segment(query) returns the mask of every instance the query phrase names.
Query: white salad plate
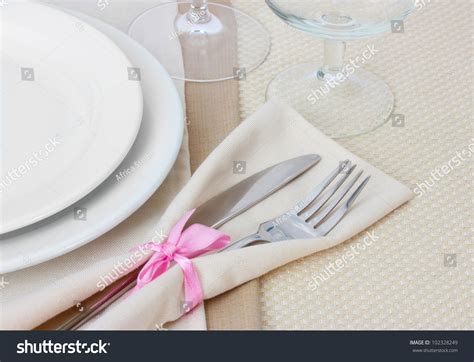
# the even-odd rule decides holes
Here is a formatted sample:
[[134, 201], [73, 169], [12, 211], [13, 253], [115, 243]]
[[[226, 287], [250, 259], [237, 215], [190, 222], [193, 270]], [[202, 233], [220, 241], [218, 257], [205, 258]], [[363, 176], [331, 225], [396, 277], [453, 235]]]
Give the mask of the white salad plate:
[[134, 142], [142, 119], [143, 101], [140, 82], [129, 79], [131, 63], [121, 50], [108, 38], [92, 27], [63, 12], [40, 4], [13, 1], [2, 7], [0, 20], [1, 36], [0, 48], [1, 64], [1, 107], [0, 222], [0, 234], [16, 230], [44, 219], [66, 208], [85, 196], [107, 179], [123, 160]]
[[89, 27], [85, 22], [93, 26], [114, 41], [129, 58], [135, 68], [139, 68], [142, 76], [141, 84], [143, 91], [144, 103], [142, 124], [135, 142], [125, 159], [112, 175], [97, 188], [77, 203], [53, 216], [28, 227], [0, 236], [0, 274], [22, 269], [51, 259], [69, 252], [99, 237], [123, 221], [141, 206], [159, 187], [170, 171], [177, 157], [182, 142], [184, 129], [184, 117], [181, 99], [172, 80], [164, 69], [153, 56], [140, 45], [125, 34], [115, 28], [96, 19], [77, 13], [73, 13], [77, 18], [81, 18], [84, 26]]

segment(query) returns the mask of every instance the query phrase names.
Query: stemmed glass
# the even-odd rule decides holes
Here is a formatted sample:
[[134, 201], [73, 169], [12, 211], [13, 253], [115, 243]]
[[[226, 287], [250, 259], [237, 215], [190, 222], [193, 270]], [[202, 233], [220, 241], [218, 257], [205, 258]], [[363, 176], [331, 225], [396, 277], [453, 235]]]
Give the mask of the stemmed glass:
[[347, 40], [371, 37], [384, 32], [401, 30], [405, 19], [413, 9], [415, 4], [415, 0], [266, 0], [267, 4], [274, 13], [290, 25], [313, 35], [324, 38], [324, 64], [314, 62], [296, 65], [284, 71], [271, 81], [267, 89], [267, 98], [278, 97], [292, 106], [323, 132], [334, 138], [358, 135], [372, 130], [385, 123], [393, 111], [394, 97], [389, 87], [381, 78], [362, 68], [363, 64], [376, 55], [378, 51], [373, 44], [368, 44], [361, 53], [349, 61], [344, 59]]
[[[152, 8], [139, 15], [132, 23], [129, 30], [130, 36], [145, 46], [165, 67], [173, 78], [196, 82], [210, 82], [243, 77], [262, 63], [270, 51], [270, 36], [264, 27], [257, 21], [241, 11], [226, 5], [208, 2], [204, 0], [166, 2]], [[177, 49], [182, 51], [184, 58], [190, 63], [185, 68], [184, 76], [177, 70], [176, 61], [169, 54], [175, 54]]]

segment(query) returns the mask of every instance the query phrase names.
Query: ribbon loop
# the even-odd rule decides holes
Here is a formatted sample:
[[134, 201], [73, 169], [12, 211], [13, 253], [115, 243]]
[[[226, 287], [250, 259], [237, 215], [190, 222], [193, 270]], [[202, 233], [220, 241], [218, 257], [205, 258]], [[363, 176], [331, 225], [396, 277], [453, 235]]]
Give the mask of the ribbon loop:
[[170, 232], [168, 238], [161, 243], [148, 242], [137, 247], [156, 251], [141, 269], [137, 278], [137, 284], [132, 293], [137, 291], [167, 271], [173, 261], [182, 269], [184, 277], [184, 291], [186, 303], [190, 310], [201, 303], [203, 299], [203, 293], [198, 275], [191, 259], [214, 250], [219, 250], [229, 244], [230, 240], [229, 236], [214, 229], [200, 224], [194, 224], [183, 231], [185, 224], [196, 210], [191, 210], [184, 215], [173, 227]]

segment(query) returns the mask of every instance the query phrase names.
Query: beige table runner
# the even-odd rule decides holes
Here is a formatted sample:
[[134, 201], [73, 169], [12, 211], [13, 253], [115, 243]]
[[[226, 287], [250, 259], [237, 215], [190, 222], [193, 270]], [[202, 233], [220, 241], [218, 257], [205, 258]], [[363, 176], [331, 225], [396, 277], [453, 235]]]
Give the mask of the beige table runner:
[[[185, 91], [186, 97], [187, 122], [189, 134], [189, 143], [192, 173], [193, 173], [209, 154], [240, 122], [239, 87], [239, 80], [228, 80], [214, 83], [186, 83]], [[259, 281], [252, 281], [233, 290], [206, 302], [206, 312], [207, 328], [211, 330], [240, 329], [260, 329]], [[238, 51], [236, 42], [226, 45], [226, 49], [222, 52], [223, 56], [214, 63], [204, 64], [195, 64], [189, 54], [183, 53], [185, 69], [190, 72], [196, 67], [202, 69], [206, 67], [233, 67], [237, 62]], [[227, 5], [231, 5], [230, 0], [221, 0], [216, 2]], [[227, 19], [235, 28], [234, 19]]]

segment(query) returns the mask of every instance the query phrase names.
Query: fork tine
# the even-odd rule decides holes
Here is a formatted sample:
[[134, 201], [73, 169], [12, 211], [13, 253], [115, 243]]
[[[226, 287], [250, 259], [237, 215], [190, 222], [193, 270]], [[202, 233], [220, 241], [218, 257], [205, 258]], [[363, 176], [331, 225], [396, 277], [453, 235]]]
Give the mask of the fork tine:
[[372, 176], [367, 176], [362, 182], [352, 195], [350, 196], [345, 205], [345, 207], [350, 208], [355, 201], [358, 196], [362, 191], [365, 186], [369, 181], [371, 177]]
[[315, 230], [318, 236], [324, 236], [328, 234], [342, 219], [346, 215], [350, 208], [371, 178], [371, 176], [367, 176], [349, 198], [344, 205], [340, 206], [334, 213], [321, 224]]
[[317, 186], [302, 200], [296, 204], [294, 208], [297, 214], [301, 213], [305, 209], [324, 191], [341, 172], [350, 164], [350, 160], [346, 160], [341, 162], [336, 170], [335, 170], [328, 176]]
[[358, 165], [353, 165], [347, 172], [331, 189], [326, 192], [320, 200], [318, 200], [316, 204], [299, 216], [307, 221], [319, 211], [320, 211], [323, 206], [326, 205], [329, 200], [338, 190], [345, 182], [352, 173], [357, 166]]
[[324, 209], [317, 213], [315, 217], [308, 222], [312, 227], [316, 227], [320, 222], [328, 216], [331, 211], [333, 211], [354, 185], [363, 173], [361, 170], [356, 176], [352, 178], [350, 182], [333, 198], [328, 205], [324, 207]]

